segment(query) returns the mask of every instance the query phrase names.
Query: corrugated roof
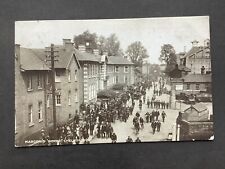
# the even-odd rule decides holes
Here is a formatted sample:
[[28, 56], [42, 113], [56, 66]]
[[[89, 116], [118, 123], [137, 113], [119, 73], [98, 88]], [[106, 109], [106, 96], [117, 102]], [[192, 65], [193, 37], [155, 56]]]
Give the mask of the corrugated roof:
[[109, 56], [108, 59], [108, 64], [112, 64], [127, 65], [133, 65], [133, 63], [125, 58], [124, 58], [120, 56]]
[[184, 82], [188, 82], [203, 83], [210, 83], [212, 80], [211, 74], [190, 74], [186, 75], [184, 78], [183, 76]]
[[31, 49], [20, 47], [20, 56], [21, 68], [25, 70], [50, 70], [46, 64], [37, 56], [35, 52]]

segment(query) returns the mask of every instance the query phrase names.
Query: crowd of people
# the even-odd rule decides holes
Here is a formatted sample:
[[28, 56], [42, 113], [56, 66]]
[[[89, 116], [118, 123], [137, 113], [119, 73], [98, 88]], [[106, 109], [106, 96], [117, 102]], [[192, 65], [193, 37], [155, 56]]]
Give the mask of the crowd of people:
[[[160, 114], [158, 109], [168, 109], [168, 103], [161, 101], [156, 100], [156, 94], [161, 94], [165, 90], [161, 90], [165, 87], [160, 83], [159, 90], [156, 89], [158, 84], [144, 82], [140, 82], [132, 86], [128, 86], [126, 91], [117, 97], [106, 100], [102, 100], [98, 102], [87, 104], [83, 104], [80, 109], [81, 113], [76, 112], [76, 113], [72, 121], [64, 125], [57, 126], [56, 133], [56, 140], [59, 140], [57, 144], [59, 145], [68, 144], [89, 144], [91, 139], [95, 137], [103, 139], [111, 139], [112, 144], [117, 142], [117, 135], [112, 127], [112, 123], [115, 123], [116, 120], [126, 123], [129, 117], [132, 113], [135, 105], [135, 100], [139, 100], [139, 109], [141, 110], [143, 104], [148, 104], [148, 108], [156, 109], [151, 112], [147, 112], [145, 115], [145, 120], [137, 112], [133, 120], [133, 124], [138, 133], [139, 129], [144, 128], [144, 121], [147, 123], [151, 123], [153, 134], [157, 131], [159, 132], [160, 130], [161, 123], [159, 119]], [[146, 94], [146, 90], [151, 88], [152, 86], [155, 93], [150, 101], [148, 96], [147, 103], [145, 103]], [[52, 139], [51, 134], [47, 136], [45, 134], [41, 134], [46, 144], [49, 144], [49, 139]], [[163, 121], [165, 121], [166, 113], [163, 111], [161, 114]], [[129, 136], [125, 142], [134, 142]], [[138, 136], [135, 142], [142, 142]], [[129, 100], [131, 104], [127, 104]]]

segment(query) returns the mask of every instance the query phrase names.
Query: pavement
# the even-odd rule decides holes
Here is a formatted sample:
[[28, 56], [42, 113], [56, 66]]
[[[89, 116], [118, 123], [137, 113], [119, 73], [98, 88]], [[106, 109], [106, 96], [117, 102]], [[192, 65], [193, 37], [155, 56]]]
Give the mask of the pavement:
[[[142, 142], [166, 141], [170, 132], [172, 132], [172, 129], [178, 115], [179, 110], [169, 109], [159, 109], [160, 113], [164, 110], [167, 115], [164, 123], [163, 124], [162, 120], [160, 115], [159, 120], [161, 120], [161, 127], [160, 132], [157, 132], [153, 135], [152, 129], [150, 123], [144, 123], [144, 128], [139, 131], [139, 134], [136, 134], [133, 125], [133, 118], [138, 110], [140, 114], [145, 120], [145, 114], [147, 111], [150, 112], [154, 109], [148, 108], [147, 107], [147, 103], [143, 104], [142, 111], [140, 111], [138, 106], [138, 102], [136, 99], [135, 104], [134, 110], [132, 114], [133, 115], [130, 115], [126, 123], [118, 120], [114, 123], [112, 123], [112, 126], [117, 136], [117, 142], [125, 142], [128, 136], [130, 136], [134, 142], [138, 136], [140, 138]], [[94, 143], [111, 143], [111, 139], [110, 138], [104, 139], [106, 138], [99, 138], [95, 137], [89, 142]], [[158, 100], [165, 101], [169, 101], [169, 95], [165, 94], [164, 94], [160, 96], [156, 96], [157, 101]], [[151, 98], [153, 94], [153, 90], [152, 87], [149, 91], [148, 89], [146, 93], [146, 98]], [[131, 104], [130, 102], [127, 104]]]

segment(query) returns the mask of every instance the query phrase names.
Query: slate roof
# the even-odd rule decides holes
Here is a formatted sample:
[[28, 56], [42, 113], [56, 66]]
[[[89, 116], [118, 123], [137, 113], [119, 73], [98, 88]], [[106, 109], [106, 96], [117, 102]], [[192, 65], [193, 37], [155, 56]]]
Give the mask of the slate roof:
[[42, 61], [32, 49], [31, 49], [20, 47], [20, 55], [21, 69], [26, 70], [50, 70], [45, 62]]
[[212, 79], [211, 74], [189, 74], [183, 77], [185, 83], [186, 82], [191, 83], [191, 82], [200, 83], [211, 83]]
[[95, 55], [90, 53], [84, 52], [80, 52], [79, 50], [75, 49], [75, 55], [76, 55], [78, 60], [81, 61], [86, 61], [97, 62], [101, 62], [101, 56], [99, 55]]
[[205, 49], [208, 49], [208, 47], [204, 46], [199, 46], [195, 47], [192, 47], [184, 56], [184, 58], [190, 57], [195, 54]]
[[[73, 48], [68, 48], [66, 49], [62, 46], [55, 46], [55, 50], [59, 52], [54, 53], [59, 57], [56, 57], [57, 60], [59, 60], [55, 62], [55, 68], [66, 68], [73, 54], [74, 50]], [[45, 62], [46, 58], [46, 56], [45, 49], [32, 49], [35, 54], [43, 61]], [[50, 61], [45, 63], [49, 65], [47, 66], [50, 66]], [[49, 57], [48, 59], [50, 59]]]
[[108, 59], [108, 64], [112, 64], [111, 65], [113, 64], [124, 65], [133, 65], [133, 63], [125, 58], [124, 58], [120, 56], [109, 56]]

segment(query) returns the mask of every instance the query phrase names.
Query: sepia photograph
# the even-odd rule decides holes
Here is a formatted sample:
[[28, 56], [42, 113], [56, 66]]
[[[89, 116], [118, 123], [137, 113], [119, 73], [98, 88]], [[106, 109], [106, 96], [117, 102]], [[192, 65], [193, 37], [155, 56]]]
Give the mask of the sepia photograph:
[[185, 17], [164, 17], [142, 18], [71, 20], [47, 20], [15, 21], [15, 28], [15, 121], [15, 147], [95, 144], [110, 143], [128, 143], [190, 141], [207, 141], [214, 140], [213, 124], [212, 79], [210, 45], [210, 23], [209, 16], [189, 16]]

